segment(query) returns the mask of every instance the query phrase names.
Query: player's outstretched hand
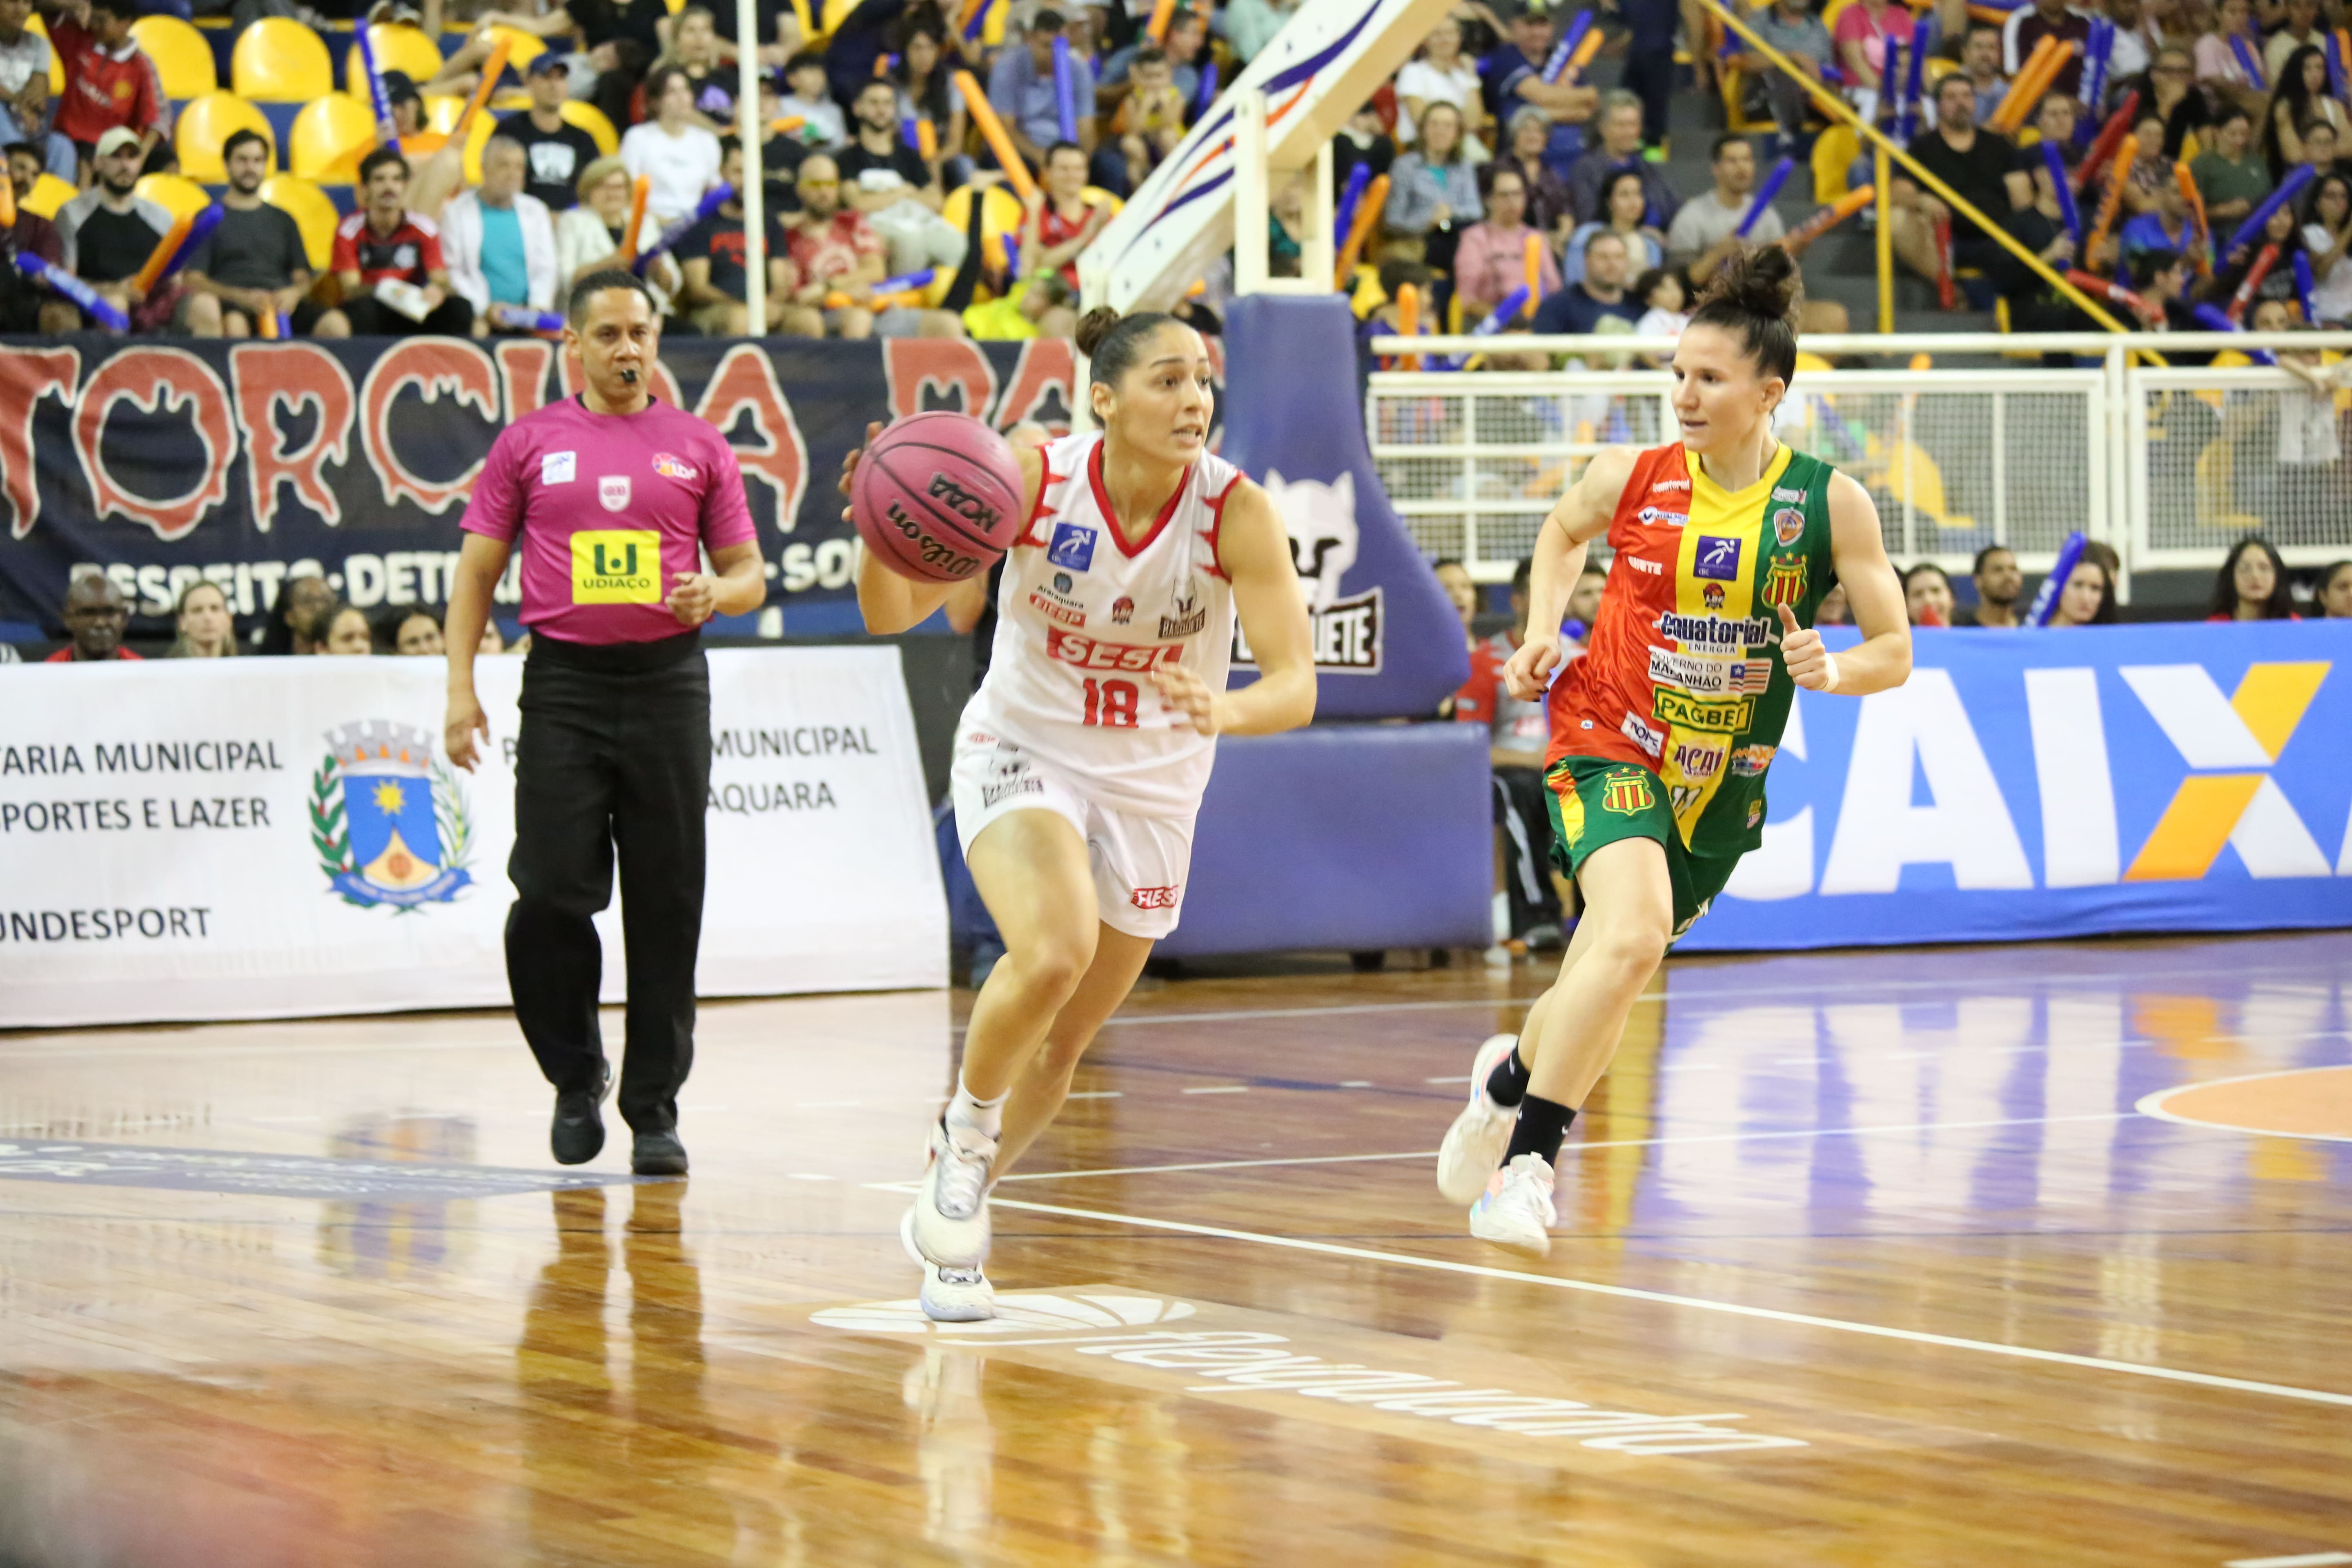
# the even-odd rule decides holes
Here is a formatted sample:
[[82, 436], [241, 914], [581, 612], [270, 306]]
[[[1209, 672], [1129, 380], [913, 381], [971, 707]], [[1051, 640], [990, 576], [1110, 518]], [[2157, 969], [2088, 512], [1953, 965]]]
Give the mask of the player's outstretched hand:
[[[861, 445], [851, 449], [845, 457], [837, 487], [845, 500], [851, 496], [855, 471], [865, 447]], [[883, 429], [882, 422], [868, 422], [864, 443], [869, 446]], [[845, 505], [842, 516], [845, 522], [855, 523], [851, 509]]]
[[1154, 671], [1152, 678], [1163, 700], [1186, 716], [1200, 733], [1211, 736], [1217, 734], [1219, 727], [1214, 710], [1215, 695], [1200, 678], [1181, 665], [1167, 665]]
[[1818, 631], [1809, 628], [1801, 629], [1790, 607], [1785, 604], [1777, 606], [1782, 630], [1782, 660], [1792, 680], [1801, 688], [1825, 692], [1836, 690], [1839, 679], [1835, 658], [1823, 645]]
[[699, 626], [715, 613], [717, 599], [717, 579], [710, 574], [696, 573], [677, 573], [676, 585], [664, 603], [680, 625], [690, 628]]
[[1557, 636], [1547, 637], [1530, 636], [1512, 655], [1506, 665], [1504, 674], [1507, 686], [1516, 700], [1533, 702], [1543, 698], [1554, 672], [1563, 661]]

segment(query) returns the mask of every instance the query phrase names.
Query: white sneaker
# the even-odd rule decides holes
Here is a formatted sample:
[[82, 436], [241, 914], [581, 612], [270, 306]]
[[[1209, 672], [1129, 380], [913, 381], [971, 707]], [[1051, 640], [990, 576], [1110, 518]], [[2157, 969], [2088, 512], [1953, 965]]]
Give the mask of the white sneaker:
[[989, 1249], [990, 1227], [986, 1197], [998, 1143], [971, 1128], [958, 1128], [951, 1132], [943, 1121], [933, 1124], [929, 1160], [914, 1211], [910, 1236], [921, 1258], [948, 1268], [979, 1269]]
[[1469, 1102], [1447, 1131], [1437, 1158], [1437, 1187], [1449, 1203], [1465, 1205], [1476, 1201], [1501, 1163], [1517, 1116], [1517, 1109], [1497, 1105], [1486, 1093], [1487, 1079], [1517, 1044], [1517, 1036], [1498, 1033], [1483, 1043], [1473, 1058]]
[[928, 1320], [943, 1322], [966, 1322], [988, 1321], [993, 1318], [993, 1289], [980, 1268], [943, 1268], [922, 1257], [913, 1239], [914, 1209], [910, 1208], [901, 1219], [901, 1243], [924, 1271], [919, 1295], [920, 1307]]
[[1486, 1191], [1469, 1211], [1469, 1229], [1474, 1237], [1505, 1247], [1547, 1256], [1550, 1246], [1549, 1227], [1556, 1222], [1553, 1167], [1536, 1153], [1521, 1153], [1493, 1174]]

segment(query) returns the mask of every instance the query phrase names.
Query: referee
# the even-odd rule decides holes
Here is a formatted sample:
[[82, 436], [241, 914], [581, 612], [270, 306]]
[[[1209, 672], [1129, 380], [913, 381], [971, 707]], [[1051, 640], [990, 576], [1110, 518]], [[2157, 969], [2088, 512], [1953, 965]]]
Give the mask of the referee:
[[[471, 770], [488, 729], [475, 690], [472, 668], [495, 588], [520, 543], [522, 621], [531, 630], [516, 749], [515, 842], [508, 870], [518, 894], [505, 927], [507, 965], [517, 1021], [557, 1097], [550, 1143], [558, 1163], [581, 1164], [599, 1153], [605, 1135], [599, 1107], [613, 1085], [598, 1027], [602, 948], [591, 917], [609, 905], [617, 850], [626, 963], [626, 1044], [617, 1104], [634, 1134], [631, 1167], [638, 1174], [683, 1174], [688, 1163], [677, 1131], [677, 1095], [691, 1067], [696, 967], [706, 871], [705, 814], [710, 760], [708, 670], [698, 627], [714, 614], [747, 614], [764, 600], [763, 570], [735, 455], [712, 426], [647, 395], [659, 344], [659, 319], [645, 282], [625, 270], [602, 270], [581, 279], [570, 295], [564, 347], [581, 357], [586, 391], [512, 423], [494, 441], [463, 519], [464, 542], [448, 610], [446, 751], [454, 764]], [[698, 570], [706, 548], [717, 574]]]

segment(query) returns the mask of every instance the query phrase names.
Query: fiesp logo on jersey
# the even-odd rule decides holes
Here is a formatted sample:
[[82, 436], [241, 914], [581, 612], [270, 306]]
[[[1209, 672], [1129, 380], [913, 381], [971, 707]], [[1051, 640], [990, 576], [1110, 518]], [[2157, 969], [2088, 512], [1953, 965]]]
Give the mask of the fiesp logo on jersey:
[[1129, 672], [1148, 672], [1159, 667], [1180, 662], [1182, 650], [1181, 644], [1138, 645], [1104, 641], [1053, 626], [1047, 627], [1046, 648], [1049, 658], [1084, 669]]

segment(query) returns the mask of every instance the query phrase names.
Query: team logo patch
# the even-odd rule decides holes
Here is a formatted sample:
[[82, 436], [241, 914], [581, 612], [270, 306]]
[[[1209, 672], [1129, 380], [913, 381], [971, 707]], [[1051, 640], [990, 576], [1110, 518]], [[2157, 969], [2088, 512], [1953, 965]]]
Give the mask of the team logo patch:
[[554, 485], [572, 482], [576, 476], [576, 454], [571, 450], [542, 455], [541, 474], [542, 485]]
[[1174, 602], [1170, 615], [1162, 616], [1159, 623], [1158, 635], [1164, 639], [1186, 637], [1200, 632], [1205, 625], [1206, 606], [1198, 603], [1196, 593], [1188, 593]]
[[1139, 910], [1149, 910], [1172, 909], [1177, 906], [1179, 888], [1175, 886], [1134, 889], [1131, 893], [1131, 903]]
[[1050, 563], [1069, 572], [1081, 573], [1089, 570], [1097, 537], [1097, 531], [1077, 522], [1056, 522], [1047, 551], [1047, 559]]
[[1760, 797], [1749, 803], [1747, 818], [1747, 826], [1751, 829], [1755, 828], [1763, 821], [1766, 806], [1765, 801]]
[[1726, 591], [1718, 583], [1709, 583], [1703, 585], [1702, 595], [1706, 609], [1710, 612], [1720, 612], [1726, 602]]
[[1804, 526], [1803, 512], [1793, 508], [1785, 508], [1775, 512], [1772, 521], [1776, 539], [1782, 547], [1793, 544], [1802, 533]]
[[1066, 573], [1056, 573], [1052, 581], [1054, 592], [1063, 595], [1069, 595], [1074, 590], [1074, 579]]
[[1696, 550], [1692, 574], [1698, 578], [1726, 582], [1737, 580], [1739, 573], [1742, 541], [1736, 537], [1700, 535]]
[[628, 508], [631, 497], [631, 479], [626, 476], [605, 476], [599, 479], [598, 495], [600, 502], [605, 510], [617, 512]]
[[1776, 745], [1752, 744], [1738, 748], [1731, 752], [1729, 763], [1731, 773], [1737, 776], [1752, 777], [1764, 775], [1777, 751]]
[[1801, 601], [1809, 587], [1809, 570], [1803, 556], [1775, 556], [1770, 560], [1765, 580], [1760, 588], [1760, 596], [1766, 604], [1773, 606], [1790, 605]]
[[1122, 595], [1114, 601], [1110, 613], [1111, 621], [1116, 625], [1124, 626], [1131, 622], [1135, 606], [1131, 597]]
[[1604, 779], [1601, 803], [1603, 809], [1622, 815], [1635, 816], [1654, 806], [1655, 797], [1646, 774], [1634, 770], [1610, 773]]
[[362, 908], [386, 904], [404, 909], [450, 901], [472, 881], [466, 864], [471, 838], [467, 804], [456, 773], [433, 757], [425, 731], [379, 720], [329, 733], [330, 749], [313, 777], [308, 813], [311, 841], [331, 889], [348, 904]]
[[683, 460], [668, 453], [656, 453], [653, 461], [655, 472], [664, 477], [681, 481], [692, 481], [697, 476], [698, 470]]

